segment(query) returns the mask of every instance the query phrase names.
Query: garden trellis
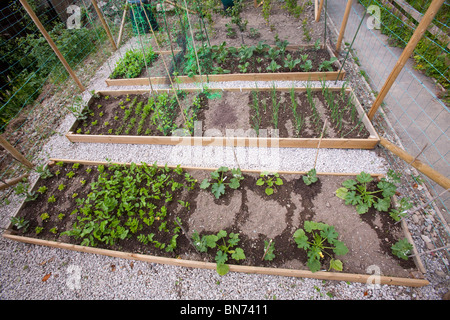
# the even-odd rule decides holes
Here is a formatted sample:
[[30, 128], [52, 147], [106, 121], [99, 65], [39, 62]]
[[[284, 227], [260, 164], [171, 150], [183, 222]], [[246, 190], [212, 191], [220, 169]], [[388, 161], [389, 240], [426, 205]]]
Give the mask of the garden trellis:
[[[448, 106], [427, 88], [423, 89], [438, 101], [439, 112], [432, 115], [422, 111], [432, 121], [420, 131], [431, 146], [427, 148], [422, 138], [409, 132], [401, 117], [413, 118], [414, 125], [420, 126], [417, 116], [406, 110], [392, 121], [386, 111], [391, 91], [402, 81], [406, 62], [424, 37], [437, 45], [448, 59], [448, 48], [436, 39], [439, 29], [447, 27], [443, 17], [435, 18], [441, 6], [449, 6], [442, 0], [434, 0], [417, 23], [398, 60], [387, 77], [381, 77], [374, 88], [376, 95], [372, 105], [363, 104], [353, 88], [332, 86], [349, 78], [346, 65], [358, 61], [364, 69], [364, 57], [357, 60], [362, 45], [360, 40], [368, 31], [366, 21], [370, 4], [382, 5], [376, 1], [340, 1], [345, 9], [341, 20], [333, 1], [317, 0], [311, 4], [286, 1], [285, 9], [292, 15], [313, 6], [313, 24], [320, 25], [323, 31], [310, 41], [299, 41], [297, 37], [287, 40], [276, 34], [269, 44], [255, 40], [258, 30], [249, 31], [247, 9], [263, 11], [265, 35], [274, 33], [266, 9], [276, 5], [269, 1], [235, 1], [235, 7], [216, 21], [211, 17], [222, 12], [221, 2], [212, 0], [152, 1], [73, 1], [80, 8], [81, 29], [64, 30], [60, 7], [66, 3], [19, 0], [23, 7], [11, 4], [2, 9], [2, 26], [10, 24], [24, 30], [13, 35], [4, 31], [1, 38], [8, 50], [15, 50], [14, 43], [28, 49], [28, 54], [16, 60], [2, 72], [2, 85], [6, 94], [2, 95], [2, 146], [6, 151], [2, 156], [1, 186], [5, 202], [32, 169], [38, 169], [36, 156], [44, 146], [49, 134], [70, 111], [77, 117], [65, 138], [74, 143], [99, 143], [210, 146], [297, 148], [382, 149], [393, 166], [411, 166], [426, 179], [425, 191], [428, 198], [438, 195], [430, 205], [440, 219], [438, 229], [443, 230], [435, 247], [443, 248], [440, 252], [448, 255], [448, 194], [442, 191], [450, 188], [447, 159], [448, 125], [438, 123], [437, 116], [448, 117]], [[297, 130], [282, 136], [267, 137], [262, 135], [226, 137], [207, 136], [203, 138], [192, 136], [195, 121], [202, 119], [208, 125], [203, 111], [216, 105], [215, 98], [221, 94], [237, 101], [250, 101], [242, 106], [252, 111], [240, 115], [249, 118], [247, 132], [258, 132], [262, 124], [270, 123], [278, 130], [280, 109], [294, 113], [287, 121], [296, 120]], [[308, 102], [310, 114], [329, 106], [330, 112], [314, 125], [315, 136], [302, 136], [314, 115], [297, 118], [297, 101]], [[106, 90], [85, 91], [93, 72], [102, 64], [109, 73], [105, 78]], [[438, 82], [448, 91], [448, 70], [439, 65], [440, 57], [431, 62], [427, 56], [416, 57], [419, 62], [426, 61], [438, 74]], [[301, 84], [297, 88], [282, 86], [272, 90], [272, 80]], [[62, 103], [55, 102], [50, 110], [42, 111], [41, 102], [52, 104], [54, 96], [65, 96]], [[109, 103], [124, 107], [108, 116]], [[175, 138], [170, 134], [175, 130], [181, 130], [189, 136]], [[216, 32], [220, 32], [232, 45], [217, 41]], [[18, 19], [11, 12], [24, 10], [29, 15]], [[265, 118], [260, 115], [270, 105], [275, 110]], [[385, 283], [403, 284], [402, 280], [385, 279]], [[107, 57], [114, 54], [118, 57], [114, 66]], [[80, 103], [80, 95], [90, 96], [86, 104]], [[423, 280], [405, 282], [411, 285], [424, 285]], [[2, 63], [12, 56], [2, 50]], [[398, 140], [391, 139], [396, 131], [401, 131]], [[308, 24], [303, 23], [303, 32], [306, 39]], [[429, 126], [436, 126], [437, 133], [428, 131]], [[420, 100], [413, 97], [414, 103], [420, 108]], [[124, 74], [117, 77], [119, 65]], [[260, 82], [266, 82], [268, 87], [259, 87]], [[230, 83], [232, 87], [224, 88], [222, 83]], [[434, 25], [432, 31], [426, 32], [430, 24]], [[137, 91], [127, 86], [141, 86]], [[346, 129], [342, 129], [345, 122], [351, 123]], [[66, 41], [69, 36], [79, 42]], [[43, 46], [51, 48], [42, 54]], [[398, 141], [408, 146], [405, 151]], [[406, 88], [401, 96], [410, 94]], [[287, 101], [293, 103], [284, 105], [279, 101]], [[356, 14], [362, 8], [362, 17]], [[258, 104], [257, 93], [262, 95]], [[220, 123], [220, 116], [213, 121]]]

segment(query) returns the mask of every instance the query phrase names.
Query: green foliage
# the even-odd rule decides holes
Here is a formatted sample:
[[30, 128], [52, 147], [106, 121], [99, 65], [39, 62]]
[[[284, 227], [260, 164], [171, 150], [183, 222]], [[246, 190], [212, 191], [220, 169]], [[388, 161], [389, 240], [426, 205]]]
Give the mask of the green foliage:
[[301, 177], [306, 185], [310, 185], [318, 181], [318, 179], [316, 175], [316, 169], [314, 168], [310, 170], [306, 173], [307, 174]]
[[278, 173], [270, 173], [267, 171], [265, 171], [260, 174], [260, 178], [257, 180], [256, 185], [258, 186], [262, 186], [266, 185], [265, 192], [269, 196], [276, 192], [276, 186], [280, 186], [284, 184]]
[[[391, 197], [395, 195], [397, 188], [394, 182], [398, 180], [392, 180], [392, 175], [388, 175], [388, 179], [384, 177], [376, 184], [377, 189], [370, 192], [367, 185], [373, 181], [372, 175], [362, 172], [353, 179], [349, 179], [343, 182], [343, 187], [336, 190], [336, 195], [340, 198], [344, 200], [347, 205], [356, 205], [356, 211], [360, 214], [366, 213], [372, 207], [381, 212], [388, 212], [391, 204]], [[390, 215], [397, 221], [400, 214], [398, 211]], [[405, 208], [407, 203], [402, 203]]]
[[153, 61], [157, 58], [157, 54], [153, 50], [151, 46], [143, 51], [138, 49], [130, 50], [126, 52], [124, 57], [119, 60], [110, 77], [113, 79], [118, 78], [135, 78], [139, 76], [146, 65], [150, 66]]
[[29, 226], [29, 221], [24, 219], [24, 217], [19, 217], [21, 218], [15, 217], [11, 217], [10, 220], [13, 226], [17, 228], [19, 230], [23, 229], [23, 232], [26, 232]]
[[300, 59], [295, 59], [295, 61], [289, 53], [288, 55], [286, 55], [284, 67], [290, 68], [289, 69], [291, 72], [296, 66], [302, 62]]
[[[240, 186], [240, 181], [244, 179], [244, 178], [240, 169], [229, 169], [228, 167], [222, 166], [216, 170], [211, 173], [210, 177], [214, 182], [211, 183], [208, 178], [204, 179], [201, 184], [199, 188], [207, 189], [211, 186], [211, 191], [217, 200], [220, 196], [224, 195], [226, 190], [226, 186], [232, 189], [238, 189]], [[231, 170], [231, 175], [230, 182], [225, 182], [228, 177], [227, 174]]]
[[410, 244], [406, 238], [400, 240], [393, 245], [391, 247], [392, 253], [398, 257], [402, 259], [407, 260], [410, 253], [413, 248], [412, 244]]
[[321, 260], [325, 257], [324, 253], [330, 257], [331, 257], [329, 270], [334, 269], [338, 271], [343, 271], [343, 264], [339, 259], [335, 259], [328, 251], [332, 251], [335, 255], [345, 255], [348, 251], [348, 249], [343, 242], [338, 240], [338, 234], [333, 226], [330, 226], [324, 223], [309, 221], [305, 221], [303, 229], [297, 229], [293, 235], [293, 237], [298, 247], [307, 251], [308, 260], [307, 265], [310, 271], [315, 272], [319, 271], [321, 267]]
[[319, 71], [333, 71], [333, 63], [338, 60], [337, 59], [336, 57], [333, 57], [329, 60], [322, 61], [322, 62], [319, 66]]
[[275, 243], [274, 241], [268, 242], [266, 239], [264, 242], [264, 250], [265, 254], [264, 256], [264, 260], [268, 261], [272, 261], [275, 257], [275, 252], [274, 254], [275, 248]]
[[219, 275], [224, 275], [228, 273], [229, 267], [226, 263], [230, 257], [237, 261], [245, 259], [245, 255], [242, 248], [236, 247], [240, 241], [239, 237], [239, 233], [233, 233], [227, 234], [226, 230], [221, 230], [216, 234], [204, 235], [200, 238], [199, 234], [194, 230], [191, 236], [195, 246], [199, 252], [206, 252], [210, 249], [216, 249], [216, 254], [215, 258], [216, 264], [216, 270]]
[[[196, 184], [196, 180], [180, 168], [172, 169], [166, 167], [159, 167], [155, 164], [151, 166], [143, 163], [139, 166], [133, 163], [129, 166], [113, 164], [105, 166], [98, 166], [99, 175], [96, 181], [91, 183], [91, 192], [84, 198], [78, 197], [76, 201], [79, 210], [73, 213], [77, 215], [77, 221], [72, 225], [72, 229], [61, 233], [80, 240], [82, 245], [96, 246], [99, 242], [108, 245], [114, 245], [119, 241], [134, 237], [144, 244], [150, 243], [159, 249], [171, 252], [176, 248], [176, 243], [181, 226], [181, 220], [176, 218], [173, 226], [168, 224], [167, 216], [168, 212], [167, 204], [173, 201], [175, 192], [183, 189], [192, 190]], [[163, 242], [162, 238], [166, 234], [170, 234], [170, 240]], [[175, 176], [180, 176], [181, 180], [174, 181]]]

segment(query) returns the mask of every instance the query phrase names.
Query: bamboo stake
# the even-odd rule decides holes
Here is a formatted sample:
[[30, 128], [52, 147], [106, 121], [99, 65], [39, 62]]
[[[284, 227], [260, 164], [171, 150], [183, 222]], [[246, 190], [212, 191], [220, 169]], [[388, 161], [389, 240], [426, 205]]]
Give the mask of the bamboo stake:
[[34, 22], [57, 56], [79, 88], [81, 92], [85, 91], [85, 88], [80, 81], [67, 62], [46, 30], [26, 0], [20, 0], [22, 5]]
[[346, 27], [351, 9], [353, 1], [354, 0], [347, 0], [347, 4], [345, 10], [343, 19], [340, 30], [339, 35], [337, 41], [336, 47], [336, 51], [339, 52], [341, 47], [342, 42], [345, 32]]
[[422, 205], [407, 211], [407, 215], [406, 216], [401, 218], [399, 221], [395, 222], [395, 224], [399, 223], [400, 222], [408, 215], [410, 215], [422, 209], [423, 209], [429, 205], [434, 201], [441, 197], [443, 195], [448, 191], [450, 190], [450, 189], [446, 189], [448, 190], [445, 190], [438, 195], [434, 197], [424, 204]]
[[321, 12], [324, 4], [325, 0], [322, 0], [320, 3], [316, 13], [315, 21], [318, 22], [320, 19]]
[[270, 239], [270, 240], [267, 247], [261, 260], [262, 261], [263, 261], [266, 255], [270, 248], [271, 242], [272, 244], [273, 239]]
[[412, 257], [417, 256], [417, 257], [425, 254], [441, 250], [445, 249], [450, 248], [450, 245], [445, 246], [434, 249], [425, 251], [421, 253], [417, 254], [410, 255], [407, 257]]
[[388, 150], [399, 157], [406, 162], [411, 164], [415, 168], [434, 181], [445, 189], [450, 189], [450, 179], [446, 177], [421, 161], [416, 159], [413, 163], [414, 157], [384, 138], [380, 137], [380, 144]]
[[114, 51], [118, 50], [117, 49], [117, 47], [112, 36], [108, 26], [106, 23], [106, 22], [100, 9], [97, 4], [97, 0], [91, 0], [92, 5], [93, 5], [96, 12], [105, 30], [110, 41]]
[[15, 159], [23, 164], [29, 168], [31, 169], [35, 166], [27, 159], [26, 159], [24, 155], [23, 155], [15, 148], [2, 136], [0, 136], [0, 145], [12, 155]]
[[22, 181], [30, 175], [27, 173], [15, 178], [1, 182], [0, 185], [0, 190], [3, 190], [16, 184]]
[[120, 27], [119, 34], [117, 42], [117, 47], [119, 47], [122, 39], [123, 31], [126, 18], [127, 10], [127, 2], [125, 5], [125, 8], [123, 12], [122, 21]]
[[418, 43], [426, 31], [428, 27], [443, 4], [445, 0], [433, 0], [425, 14], [417, 27], [407, 45], [403, 51], [396, 64], [391, 72], [368, 113], [369, 120], [372, 120], [378, 109], [381, 105], [384, 99], [409, 58], [413, 52]]
[[[148, 16], [144, 8], [142, 1], [140, 1], [141, 6], [145, 15], [156, 44], [158, 48], [158, 51], [161, 51], [161, 48], [154, 32], [153, 28], [151, 24]], [[179, 99], [178, 94], [179, 93], [175, 92], [175, 96], [180, 109], [181, 114], [183, 118], [185, 125], [187, 122], [187, 120], [184, 114], [181, 103]], [[161, 58], [163, 62], [165, 68], [172, 87], [173, 89], [174, 88], [174, 84], [170, 75], [170, 73], [163, 55], [161, 55]]]

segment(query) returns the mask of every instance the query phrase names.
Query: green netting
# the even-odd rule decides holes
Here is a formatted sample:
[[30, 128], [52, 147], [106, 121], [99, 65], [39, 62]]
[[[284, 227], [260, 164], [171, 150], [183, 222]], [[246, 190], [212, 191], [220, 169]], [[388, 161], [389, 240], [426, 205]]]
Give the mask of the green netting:
[[128, 1], [130, 7], [129, 12], [131, 19], [133, 34], [137, 35], [147, 33], [151, 31], [150, 26], [148, 22], [150, 19], [150, 24], [154, 31], [158, 30], [158, 24], [153, 13], [153, 6], [150, 4], [146, 4], [144, 3], [141, 5], [139, 0], [135, 1]]

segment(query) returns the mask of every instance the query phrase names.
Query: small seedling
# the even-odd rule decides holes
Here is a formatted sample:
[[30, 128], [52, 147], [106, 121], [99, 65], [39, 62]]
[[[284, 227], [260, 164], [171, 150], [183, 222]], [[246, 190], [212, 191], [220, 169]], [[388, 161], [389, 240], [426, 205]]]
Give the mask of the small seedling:
[[14, 227], [15, 226], [18, 230], [23, 229], [24, 232], [26, 232], [29, 226], [29, 221], [25, 220], [24, 217], [19, 218], [15, 217], [11, 217], [10, 220]]
[[306, 185], [310, 185], [318, 181], [318, 179], [316, 175], [316, 169], [314, 168], [312, 169], [306, 173], [307, 174], [301, 177]]
[[40, 218], [43, 220], [41, 221], [45, 221], [49, 219], [49, 214], [45, 212], [46, 213], [42, 213], [40, 216]]
[[205, 189], [209, 188], [211, 185], [211, 191], [214, 195], [216, 199], [220, 198], [224, 193], [225, 195], [225, 190], [227, 185], [232, 189], [236, 189], [240, 187], [240, 181], [244, 179], [244, 178], [240, 169], [231, 169], [232, 178], [231, 178], [229, 183], [224, 182], [228, 177], [224, 175], [230, 170], [226, 167], [223, 166], [211, 173], [211, 179], [216, 181], [211, 184], [207, 178], [202, 181], [200, 188]]
[[257, 180], [256, 185], [260, 186], [267, 185], [265, 192], [268, 195], [272, 195], [275, 191], [276, 193], [276, 186], [284, 185], [283, 184], [283, 182], [278, 173], [270, 173], [266, 171], [260, 174], [260, 178]]

